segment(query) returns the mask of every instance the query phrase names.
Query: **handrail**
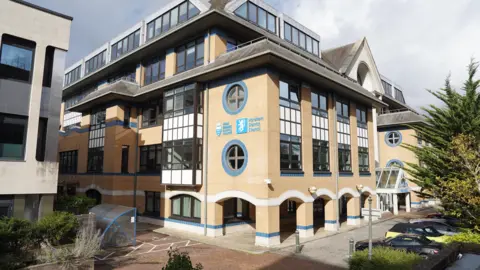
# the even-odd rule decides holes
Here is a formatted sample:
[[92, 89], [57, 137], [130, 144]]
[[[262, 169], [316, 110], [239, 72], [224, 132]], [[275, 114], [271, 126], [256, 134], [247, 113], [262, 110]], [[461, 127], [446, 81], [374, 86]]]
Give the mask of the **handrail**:
[[324, 68], [341, 76], [353, 82], [359, 84], [356, 80], [351, 78], [345, 74], [340, 73], [339, 71], [328, 66], [319, 61], [307, 56], [303, 53], [301, 53], [283, 44], [278, 41], [272, 39], [265, 36], [264, 36], [257, 38], [244, 43], [238, 45], [234, 47], [234, 49], [227, 50], [219, 55], [220, 56], [230, 53], [238, 49], [251, 45], [260, 41], [266, 40], [274, 44], [275, 45], [287, 50], [297, 55], [302, 57], [307, 60], [316, 64], [323, 68]]
[[411, 110], [407, 108], [395, 109], [382, 108], [380, 112], [379, 111], [379, 115], [389, 114], [401, 112], [411, 111]]

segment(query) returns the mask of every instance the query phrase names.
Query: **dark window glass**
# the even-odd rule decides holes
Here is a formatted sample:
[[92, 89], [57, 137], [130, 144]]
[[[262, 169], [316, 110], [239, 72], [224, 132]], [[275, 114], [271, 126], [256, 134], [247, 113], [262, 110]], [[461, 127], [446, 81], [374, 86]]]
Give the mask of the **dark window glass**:
[[31, 81], [35, 48], [36, 46], [34, 42], [7, 35], [2, 36], [0, 51], [0, 78], [19, 80], [29, 82]]
[[248, 2], [248, 18], [251, 22], [256, 23], [257, 23], [257, 6], [255, 5], [250, 2]]
[[170, 27], [172, 27], [176, 26], [179, 22], [179, 7], [172, 9], [170, 13]]
[[269, 13], [268, 14], [268, 24], [267, 29], [272, 32], [275, 33], [276, 33], [276, 17]]
[[22, 116], [10, 115], [4, 114], [0, 114], [0, 159], [9, 159], [20, 160], [24, 158], [25, 145], [26, 141], [25, 137], [27, 129], [27, 118]]
[[306, 49], [305, 43], [306, 43], [305, 39], [306, 37], [304, 33], [303, 32], [299, 32], [299, 44], [302, 49]]
[[266, 29], [267, 27], [267, 12], [264, 10], [260, 8], [258, 10], [258, 25], [263, 28]]
[[[162, 31], [165, 32], [169, 30], [170, 28], [170, 14], [178, 14], [178, 11], [176, 7], [174, 11], [173, 9], [171, 13], [165, 13], [162, 17]], [[172, 22], [172, 25], [176, 25], [177, 19], [177, 17], [174, 17], [174, 22]]]
[[104, 146], [104, 142], [106, 122], [105, 123], [106, 114], [106, 110], [99, 110], [91, 113], [91, 117], [89, 131], [89, 144], [88, 155], [87, 172], [103, 172]]
[[[89, 75], [88, 74], [93, 72], [100, 68], [105, 64], [104, 57], [106, 50], [102, 52], [91, 58], [90, 60], [86, 61], [85, 68], [85, 75]], [[118, 55], [118, 50], [117, 53]]]
[[299, 46], [299, 32], [296, 28], [292, 27], [292, 41], [294, 45], [295, 43], [295, 45]]
[[351, 172], [351, 150], [350, 145], [344, 144], [340, 144], [339, 142], [339, 157], [338, 155], [339, 163], [339, 168], [340, 172]]
[[78, 152], [77, 150], [73, 150], [73, 151], [60, 152], [59, 155], [59, 172], [62, 174], [73, 174], [77, 173], [78, 156]]
[[188, 2], [185, 2], [181, 4], [179, 8], [179, 23], [181, 23], [185, 22], [188, 18], [188, 13], [187, 15], [188, 9]]
[[[165, 142], [163, 146], [164, 148], [163, 169], [172, 170], [176, 170], [193, 169], [193, 139], [187, 139], [185, 140], [181, 140]], [[200, 165], [201, 159], [197, 160]], [[199, 168], [199, 166], [196, 167]]]
[[155, 21], [150, 22], [147, 26], [147, 40], [149, 40], [153, 38], [155, 34]]
[[129, 150], [129, 146], [122, 145], [121, 162], [121, 173], [128, 173], [128, 168]]
[[227, 158], [230, 169], [234, 170], [238, 170], [242, 168], [245, 160], [245, 157], [243, 149], [239, 146], [237, 145], [233, 145], [227, 150], [227, 154], [226, 158]]
[[145, 210], [144, 215], [148, 216], [159, 217], [160, 215], [160, 202], [161, 194], [160, 192], [146, 191], [145, 192]]
[[197, 199], [191, 196], [185, 195], [182, 195], [171, 198], [171, 211], [172, 215], [171, 218], [177, 218], [199, 223], [201, 214], [201, 202]]
[[36, 160], [42, 162], [45, 160], [46, 140], [47, 133], [48, 119], [46, 118], [39, 118], [39, 123], [37, 137], [36, 159]]
[[144, 80], [145, 78], [144, 85], [146, 85], [161, 80], [165, 78], [165, 58], [163, 55], [162, 57], [153, 59], [149, 63], [145, 65], [145, 75]]
[[153, 126], [160, 125], [163, 117], [163, 101], [161, 100], [154, 100], [144, 105], [142, 115], [142, 128], [152, 127]]
[[247, 19], [247, 2], [246, 2], [240, 6], [235, 12], [235, 14], [243, 18]]
[[140, 172], [145, 173], [160, 173], [161, 169], [161, 164], [162, 164], [161, 160], [162, 154], [162, 147], [161, 143], [156, 145], [142, 146], [140, 148]]
[[327, 141], [313, 140], [313, 167], [314, 171], [328, 171], [330, 170], [329, 165], [329, 150], [328, 143]]
[[180, 72], [185, 71], [204, 64], [204, 39], [202, 38], [192, 42], [188, 43], [187, 45], [178, 47], [177, 50], [177, 73]]
[[189, 2], [189, 6], [188, 17], [189, 19], [199, 14], [200, 12], [198, 8], [194, 6], [191, 2]]
[[288, 41], [292, 42], [292, 31], [291, 33], [292, 29], [291, 26], [289, 24], [285, 23], [284, 32], [284, 38]]
[[230, 110], [235, 111], [237, 110], [244, 104], [245, 100], [245, 92], [242, 86], [238, 85], [235, 85], [229, 89], [227, 95], [227, 105]]
[[53, 66], [55, 49], [54, 47], [48, 46], [46, 49], [45, 60], [44, 69], [43, 80], [42, 85], [45, 87], [51, 87], [52, 78], [53, 72]]

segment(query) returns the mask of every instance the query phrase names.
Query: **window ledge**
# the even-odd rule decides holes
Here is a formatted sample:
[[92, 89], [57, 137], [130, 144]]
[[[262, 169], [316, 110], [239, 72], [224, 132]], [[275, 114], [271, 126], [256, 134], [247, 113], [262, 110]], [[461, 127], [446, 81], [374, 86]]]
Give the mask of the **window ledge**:
[[304, 172], [302, 171], [281, 171], [280, 176], [283, 177], [302, 177], [304, 176]]
[[362, 176], [371, 176], [371, 173], [369, 172], [360, 172], [359, 175]]
[[327, 171], [314, 171], [313, 176], [316, 177], [328, 177], [332, 176], [332, 173]]
[[353, 172], [339, 172], [339, 176], [342, 177], [351, 177], [353, 176]]

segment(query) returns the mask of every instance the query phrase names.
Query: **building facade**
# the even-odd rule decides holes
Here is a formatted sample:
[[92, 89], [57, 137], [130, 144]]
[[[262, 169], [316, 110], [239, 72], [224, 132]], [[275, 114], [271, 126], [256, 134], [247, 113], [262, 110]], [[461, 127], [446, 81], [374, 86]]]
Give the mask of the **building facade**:
[[172, 2], [96, 50], [66, 70], [62, 99], [59, 157], [60, 162], [59, 191], [69, 194], [84, 194], [97, 199], [98, 203], [120, 204], [137, 207], [143, 221], [215, 237], [243, 230], [254, 231], [256, 245], [270, 246], [280, 244], [280, 235], [300, 230], [300, 237], [311, 237], [318, 229], [337, 230], [339, 226], [358, 225], [367, 196], [376, 195], [377, 111], [388, 105], [375, 94], [384, 92], [366, 39], [351, 67], [343, 71], [325, 57], [329, 52], [320, 50], [320, 36], [261, 1], [237, 0], [222, 4], [200, 0]]
[[59, 119], [65, 58], [69, 45], [70, 29], [72, 18], [22, 1], [8, 0], [0, 3], [0, 216], [10, 216], [35, 220], [52, 211], [54, 196], [57, 190], [58, 170], [57, 156]]

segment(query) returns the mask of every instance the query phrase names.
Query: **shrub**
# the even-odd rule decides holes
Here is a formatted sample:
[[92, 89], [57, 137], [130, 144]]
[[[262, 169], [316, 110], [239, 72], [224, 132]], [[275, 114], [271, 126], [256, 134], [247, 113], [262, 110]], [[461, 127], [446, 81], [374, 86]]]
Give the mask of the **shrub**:
[[41, 240], [41, 236], [37, 231], [32, 223], [26, 220], [14, 218], [0, 218], [0, 269], [14, 269], [24, 267], [29, 262], [33, 261], [33, 255], [32, 250], [37, 247], [38, 247]]
[[179, 269], [186, 270], [202, 270], [203, 266], [199, 263], [194, 267], [193, 266], [190, 258], [187, 252], [179, 252], [178, 249], [169, 249], [168, 254], [169, 258], [165, 267], [162, 267], [162, 270], [175, 270]]
[[466, 231], [452, 236], [447, 239], [448, 242], [453, 243], [451, 242], [465, 243], [480, 244], [480, 234], [469, 231]]
[[355, 252], [349, 262], [349, 266], [351, 270], [384, 270], [401, 270], [412, 269], [413, 265], [423, 260], [418, 254], [405, 252], [405, 251], [382, 247], [377, 247], [372, 249], [372, 259], [370, 262], [368, 259], [368, 249], [360, 251]]
[[91, 208], [96, 205], [96, 200], [88, 197], [84, 195], [79, 195], [81, 196], [59, 196], [56, 201], [55, 206], [56, 210], [70, 212], [77, 215], [83, 214], [87, 214], [90, 208]]
[[46, 216], [40, 220], [37, 224], [37, 228], [40, 234], [42, 235], [43, 241], [47, 242], [53, 245], [57, 245], [61, 244], [72, 243], [75, 238], [76, 233], [79, 227], [79, 223], [77, 217], [71, 213], [63, 212], [54, 212], [53, 214]]

